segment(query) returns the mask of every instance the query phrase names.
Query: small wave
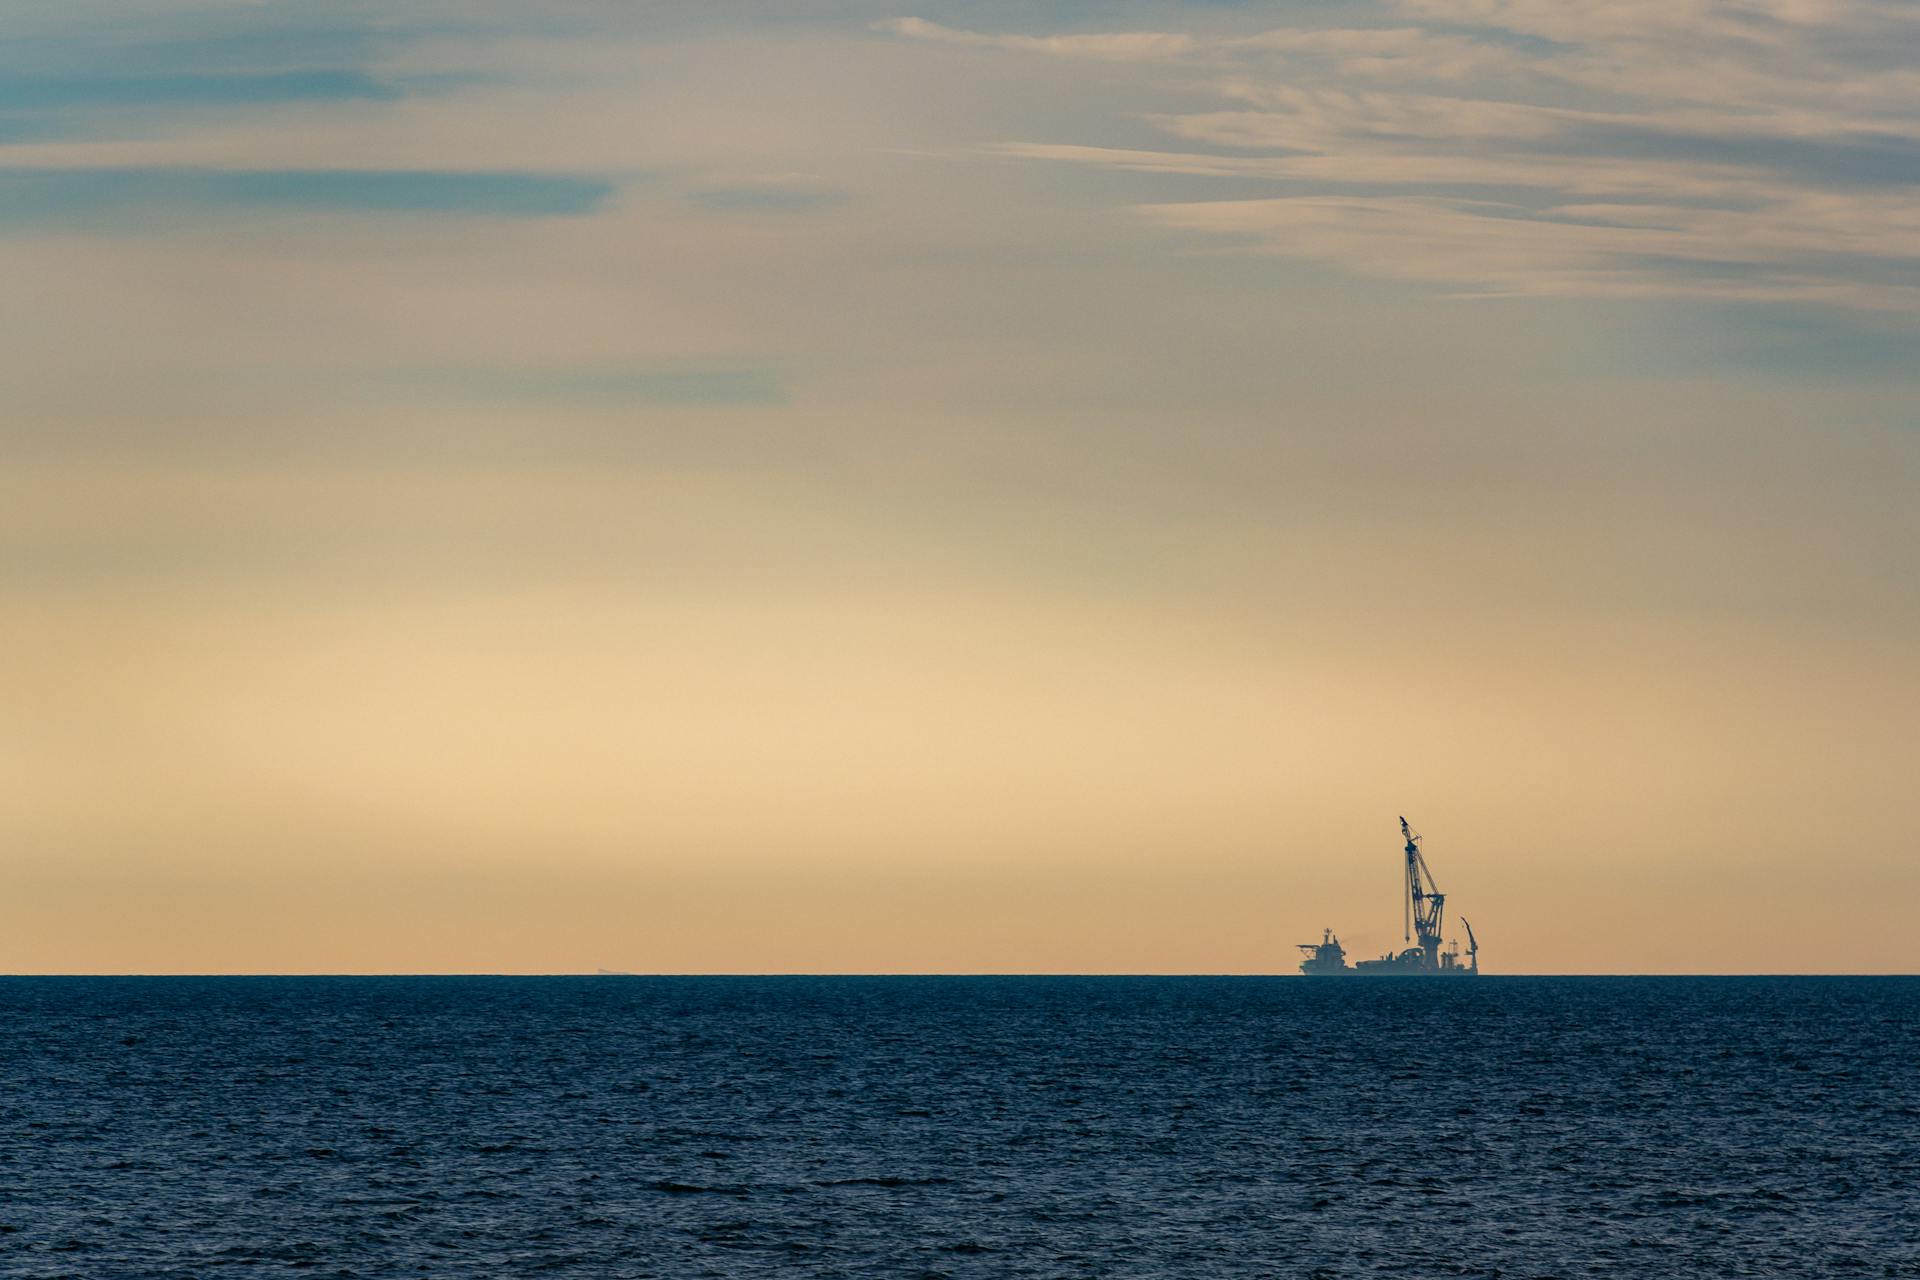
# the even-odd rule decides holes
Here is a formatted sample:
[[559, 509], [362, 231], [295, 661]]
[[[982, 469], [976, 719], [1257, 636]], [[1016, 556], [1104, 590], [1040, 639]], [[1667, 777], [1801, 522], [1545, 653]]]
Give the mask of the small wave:
[[748, 1187], [737, 1185], [716, 1185], [712, 1186], [686, 1183], [663, 1179], [651, 1183], [652, 1189], [661, 1193], [679, 1195], [696, 1195], [705, 1194], [735, 1197], [745, 1197], [751, 1193]]

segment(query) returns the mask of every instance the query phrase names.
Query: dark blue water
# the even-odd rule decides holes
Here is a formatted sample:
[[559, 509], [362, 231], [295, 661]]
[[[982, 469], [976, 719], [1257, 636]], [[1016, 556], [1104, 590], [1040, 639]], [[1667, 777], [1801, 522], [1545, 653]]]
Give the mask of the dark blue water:
[[1477, 982], [1220, 979], [612, 978], [570, 979], [0, 979], [0, 1275], [104, 1278], [303, 1272], [328, 1276], [1505, 1276], [1920, 1276], [1920, 979], [1483, 979]]

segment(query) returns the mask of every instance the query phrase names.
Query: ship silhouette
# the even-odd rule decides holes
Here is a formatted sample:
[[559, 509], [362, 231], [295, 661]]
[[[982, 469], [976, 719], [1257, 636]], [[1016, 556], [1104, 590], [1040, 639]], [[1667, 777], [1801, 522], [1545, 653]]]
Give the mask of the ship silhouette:
[[1398, 952], [1348, 965], [1343, 946], [1329, 927], [1319, 943], [1297, 944], [1305, 957], [1299, 969], [1306, 976], [1478, 976], [1478, 944], [1470, 924], [1464, 918], [1460, 919], [1468, 937], [1467, 962], [1462, 963], [1458, 940], [1446, 945], [1443, 938], [1444, 893], [1439, 890], [1420, 848], [1421, 838], [1401, 816], [1400, 821], [1405, 857], [1404, 940], [1413, 944]]

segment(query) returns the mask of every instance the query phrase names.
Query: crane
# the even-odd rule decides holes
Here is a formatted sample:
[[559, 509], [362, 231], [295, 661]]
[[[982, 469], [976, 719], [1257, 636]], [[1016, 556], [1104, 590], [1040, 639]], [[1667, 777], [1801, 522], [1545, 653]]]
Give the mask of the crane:
[[1477, 941], [1469, 921], [1463, 915], [1462, 924], [1468, 933], [1469, 943], [1468, 953], [1470, 958], [1470, 968], [1477, 973]]
[[1402, 815], [1399, 820], [1405, 843], [1405, 873], [1408, 894], [1405, 913], [1405, 941], [1411, 941], [1416, 936], [1429, 965], [1438, 967], [1445, 894], [1439, 891], [1419, 847], [1421, 837], [1411, 829]]

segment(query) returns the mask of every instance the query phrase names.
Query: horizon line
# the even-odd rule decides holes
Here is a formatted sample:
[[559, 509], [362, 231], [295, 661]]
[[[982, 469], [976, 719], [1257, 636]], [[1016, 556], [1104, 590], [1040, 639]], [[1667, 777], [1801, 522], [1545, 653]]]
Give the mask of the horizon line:
[[[593, 971], [558, 970], [552, 971], [412, 971], [366, 972], [304, 971], [185, 972], [0, 972], [0, 981], [24, 979], [117, 979], [408, 978], [622, 978], [803, 979], [850, 978], [957, 979], [1036, 979], [1059, 978], [1096, 979], [1310, 979], [1316, 976], [1290, 972], [1241, 971], [1237, 972], [949, 971]], [[1476, 975], [1485, 978], [1920, 978], [1917, 971], [1803, 972], [1569, 972], [1483, 973]], [[1399, 979], [1417, 981], [1426, 975], [1371, 975], [1370, 981]]]

